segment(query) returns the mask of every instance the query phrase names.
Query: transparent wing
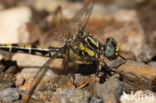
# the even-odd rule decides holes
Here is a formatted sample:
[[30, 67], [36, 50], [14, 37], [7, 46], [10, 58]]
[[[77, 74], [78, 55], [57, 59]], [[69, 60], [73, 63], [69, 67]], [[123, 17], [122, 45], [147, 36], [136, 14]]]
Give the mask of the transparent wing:
[[[46, 33], [46, 38], [43, 40], [48, 42], [48, 45], [52, 46], [56, 44], [56, 45], [59, 44], [57, 45], [61, 44], [60, 45], [64, 43], [64, 40], [65, 42], [67, 38], [68, 39], [72, 37], [77, 34], [78, 34], [79, 31], [84, 31], [85, 28], [89, 20], [90, 16], [92, 12], [93, 6], [96, 0], [88, 0], [78, 12], [69, 20], [65, 19], [62, 12], [62, 9], [56, 10], [57, 11], [54, 16], [53, 19], [54, 23], [55, 21], [59, 21], [57, 26]], [[42, 43], [42, 44], [46, 44], [44, 43], [46, 42]]]
[[92, 12], [93, 8], [94, 5], [96, 0], [88, 0], [84, 5], [75, 15], [72, 19], [71, 18], [70, 25], [71, 25], [75, 28], [73, 29], [76, 34], [80, 31], [84, 31], [86, 26], [87, 26], [89, 20]]
[[50, 67], [49, 68], [49, 64], [53, 63], [54, 60], [60, 52], [61, 54], [65, 48], [65, 46], [63, 46], [59, 51], [54, 54], [54, 56], [49, 59], [38, 71], [34, 77], [32, 82], [28, 97], [26, 101], [26, 103], [29, 102], [30, 99], [36, 88], [44, 76], [46, 72], [47, 72]]
[[69, 29], [68, 27], [70, 26], [67, 26], [68, 22], [64, 17], [62, 12], [62, 8], [60, 7], [59, 7], [55, 10], [54, 14], [51, 24], [52, 29], [51, 29], [43, 35], [45, 36], [40, 39], [42, 45], [43, 44], [49, 46], [56, 46], [61, 45], [59, 46], [63, 45], [66, 40], [69, 33]]

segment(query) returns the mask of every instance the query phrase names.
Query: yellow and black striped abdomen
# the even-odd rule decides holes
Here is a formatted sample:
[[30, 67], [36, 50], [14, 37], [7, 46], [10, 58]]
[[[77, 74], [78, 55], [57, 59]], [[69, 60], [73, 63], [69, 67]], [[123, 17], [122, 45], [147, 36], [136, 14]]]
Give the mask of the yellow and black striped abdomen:
[[15, 53], [19, 52], [24, 53], [26, 53], [36, 55], [45, 56], [50, 57], [54, 55], [52, 54], [54, 54], [61, 48], [57, 47], [46, 47], [34, 45], [30, 45], [18, 44], [0, 44], [0, 50], [2, 50]]

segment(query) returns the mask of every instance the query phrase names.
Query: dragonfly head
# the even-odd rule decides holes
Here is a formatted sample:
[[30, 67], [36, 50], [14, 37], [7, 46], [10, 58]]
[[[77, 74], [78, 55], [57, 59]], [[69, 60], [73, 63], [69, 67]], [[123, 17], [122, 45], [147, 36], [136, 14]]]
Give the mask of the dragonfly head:
[[119, 48], [116, 41], [113, 37], [108, 37], [106, 40], [105, 48], [104, 53], [105, 56], [110, 59], [115, 59], [119, 54]]

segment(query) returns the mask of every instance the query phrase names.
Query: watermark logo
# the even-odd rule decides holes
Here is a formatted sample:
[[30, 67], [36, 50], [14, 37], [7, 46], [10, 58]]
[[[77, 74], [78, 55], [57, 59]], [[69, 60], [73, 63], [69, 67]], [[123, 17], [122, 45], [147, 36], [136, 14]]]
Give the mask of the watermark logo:
[[133, 102], [134, 103], [154, 103], [155, 100], [156, 102], [156, 99], [153, 93], [146, 93], [142, 91], [139, 91], [135, 93], [133, 92], [129, 93], [131, 94], [125, 94], [127, 93], [123, 92], [123, 98], [122, 99]]

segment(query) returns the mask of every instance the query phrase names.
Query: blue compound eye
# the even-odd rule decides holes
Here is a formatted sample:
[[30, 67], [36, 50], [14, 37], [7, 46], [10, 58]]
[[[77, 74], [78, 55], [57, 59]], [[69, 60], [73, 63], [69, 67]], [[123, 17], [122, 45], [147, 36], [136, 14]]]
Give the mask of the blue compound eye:
[[109, 39], [108, 37], [106, 41], [105, 48], [104, 55], [109, 58], [111, 59], [115, 59], [118, 54], [118, 50], [117, 43], [115, 39], [111, 37], [109, 37]]

